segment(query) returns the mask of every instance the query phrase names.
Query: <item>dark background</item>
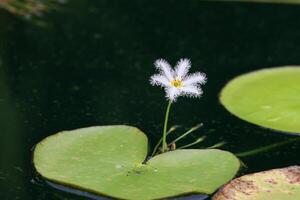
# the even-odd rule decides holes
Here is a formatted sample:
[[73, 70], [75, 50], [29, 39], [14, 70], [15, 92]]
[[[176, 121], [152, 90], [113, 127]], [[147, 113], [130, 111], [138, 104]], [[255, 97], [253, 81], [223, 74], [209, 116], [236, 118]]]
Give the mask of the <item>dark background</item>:
[[[65, 199], [85, 199], [52, 188], [37, 178], [31, 162], [33, 146], [44, 138], [59, 131], [97, 125], [126, 124], [139, 127], [148, 135], [152, 147], [161, 136], [164, 115], [166, 103], [163, 90], [149, 85], [149, 78], [155, 71], [152, 63], [158, 58], [166, 58], [173, 66], [181, 57], [189, 57], [192, 62], [192, 71], [201, 71], [207, 74], [208, 82], [204, 87], [204, 96], [200, 99], [180, 98], [171, 111], [170, 123], [184, 126], [177, 134], [200, 122], [204, 122], [204, 127], [199, 131], [191, 135], [184, 143], [192, 141], [202, 135], [208, 135], [208, 139], [193, 148], [203, 148], [222, 141], [228, 142], [222, 149], [236, 153], [289, 139], [296, 136], [282, 134], [255, 126], [234, 117], [221, 106], [218, 99], [219, 92], [229, 80], [239, 74], [258, 69], [276, 66], [300, 64], [300, 6], [295, 5], [212, 2], [205, 2], [198, 0], [178, 1], [174, 0], [156, 1], [139, 0], [135, 1], [100, 0], [72, 0], [58, 9], [43, 15], [39, 20], [43, 21], [43, 26], [0, 10], [0, 199], [44, 200]], [[242, 159], [247, 166], [240, 174], [299, 164], [300, 143], [293, 143], [271, 151]]]

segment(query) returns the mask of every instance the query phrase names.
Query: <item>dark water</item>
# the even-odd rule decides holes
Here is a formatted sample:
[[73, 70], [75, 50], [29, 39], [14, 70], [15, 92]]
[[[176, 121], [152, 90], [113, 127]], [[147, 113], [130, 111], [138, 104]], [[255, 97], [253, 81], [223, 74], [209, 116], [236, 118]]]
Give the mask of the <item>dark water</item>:
[[[154, 72], [153, 61], [158, 58], [165, 58], [173, 64], [181, 57], [189, 57], [192, 61], [192, 70], [206, 72], [209, 82], [204, 86], [204, 96], [200, 99], [180, 98], [171, 111], [170, 123], [182, 125], [187, 128], [201, 122], [205, 123], [200, 132], [191, 135], [186, 141], [191, 141], [202, 134], [210, 136], [205, 142], [195, 147], [202, 148], [224, 140], [228, 143], [222, 148], [235, 153], [286, 140], [294, 136], [275, 133], [240, 120], [228, 113], [219, 103], [218, 96], [221, 89], [227, 81], [239, 74], [253, 70], [275, 66], [300, 64], [300, 6], [236, 3], [204, 2], [198, 0], [180, 1], [116, 1], [112, 0], [88, 1], [71, 0], [59, 10], [44, 15], [41, 19], [45, 25], [40, 26], [32, 22], [12, 15], [4, 11], [0, 11], [0, 156], [0, 199], [7, 200], [21, 199], [25, 200], [86, 199], [54, 189], [37, 180], [31, 161], [33, 146], [45, 137], [59, 131], [95, 125], [126, 124], [139, 127], [148, 135], [152, 146], [160, 138], [166, 102], [163, 91], [156, 87], [150, 86], [148, 79]], [[298, 142], [257, 155], [241, 159], [248, 167], [241, 172], [246, 173], [299, 164], [300, 143]]]

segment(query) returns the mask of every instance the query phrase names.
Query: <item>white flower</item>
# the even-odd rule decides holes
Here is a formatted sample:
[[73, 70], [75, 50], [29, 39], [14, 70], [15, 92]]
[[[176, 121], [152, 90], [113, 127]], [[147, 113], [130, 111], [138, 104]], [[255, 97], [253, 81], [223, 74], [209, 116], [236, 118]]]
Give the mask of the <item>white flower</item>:
[[201, 97], [202, 93], [201, 85], [206, 83], [206, 74], [199, 72], [188, 75], [188, 72], [191, 66], [191, 63], [189, 59], [180, 59], [175, 67], [174, 71], [166, 60], [162, 59], [155, 60], [155, 66], [159, 71], [161, 73], [151, 76], [150, 81], [151, 85], [156, 85], [164, 87], [166, 92], [166, 97], [172, 102], [176, 101], [177, 97], [182, 96], [197, 97]]

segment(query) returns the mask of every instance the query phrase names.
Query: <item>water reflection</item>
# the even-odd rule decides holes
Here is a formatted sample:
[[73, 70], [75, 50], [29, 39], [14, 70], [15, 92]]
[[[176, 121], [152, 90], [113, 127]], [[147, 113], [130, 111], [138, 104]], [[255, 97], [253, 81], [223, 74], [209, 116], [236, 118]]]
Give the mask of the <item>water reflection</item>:
[[25, 20], [36, 26], [45, 28], [49, 26], [48, 22], [46, 21], [44, 16], [46, 16], [55, 11], [60, 11], [64, 10], [63, 5], [67, 3], [67, 0], [0, 0], [0, 12], [4, 10], [8, 12], [13, 15]]
[[40, 17], [44, 15], [46, 13], [57, 8], [57, 3], [63, 4], [67, 2], [66, 0], [43, 0], [45, 1], [39, 0], [1, 0], [0, 3], [0, 8], [4, 9], [13, 14], [16, 15], [24, 17], [26, 19], [30, 19], [33, 17]]

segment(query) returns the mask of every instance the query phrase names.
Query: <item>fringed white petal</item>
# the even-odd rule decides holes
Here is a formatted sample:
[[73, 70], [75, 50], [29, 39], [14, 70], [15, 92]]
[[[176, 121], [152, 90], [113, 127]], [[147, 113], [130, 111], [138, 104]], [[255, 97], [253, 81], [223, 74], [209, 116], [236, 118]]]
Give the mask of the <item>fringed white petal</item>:
[[186, 76], [188, 72], [191, 67], [191, 63], [189, 59], [180, 59], [177, 64], [175, 68], [176, 78], [177, 79], [182, 80]]
[[155, 86], [156, 85], [164, 87], [169, 87], [171, 86], [170, 83], [166, 77], [160, 74], [156, 74], [150, 77], [150, 81], [151, 85]]
[[159, 59], [155, 61], [155, 66], [159, 71], [160, 69], [160, 72], [166, 76], [169, 81], [172, 81], [170, 80], [174, 79], [174, 73], [170, 65], [166, 60], [162, 59]]
[[181, 90], [183, 94], [183, 95], [191, 97], [202, 97], [200, 96], [204, 93], [203, 92], [201, 88], [194, 85], [187, 85], [189, 86], [182, 87]]
[[206, 75], [200, 72], [189, 75], [188, 74], [191, 64], [189, 59], [180, 59], [175, 68], [175, 71], [172, 69], [168, 62], [162, 59], [155, 60], [155, 67], [161, 72], [150, 77], [150, 82], [152, 85], [156, 85], [164, 87], [166, 94], [167, 99], [171, 101], [171, 102], [175, 102], [179, 96], [200, 97], [203, 92], [200, 86], [201, 85], [206, 83]]
[[181, 92], [178, 88], [173, 87], [170, 87], [166, 88], [166, 96], [171, 102], [175, 102], [178, 96], [180, 96]]
[[190, 85], [205, 84], [207, 80], [206, 75], [203, 73], [197, 72], [199, 73], [195, 73], [186, 77], [183, 81], [183, 84], [186, 86]]

